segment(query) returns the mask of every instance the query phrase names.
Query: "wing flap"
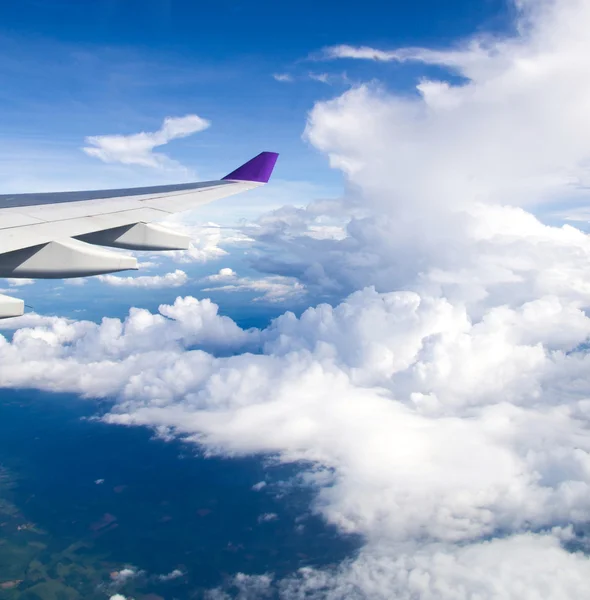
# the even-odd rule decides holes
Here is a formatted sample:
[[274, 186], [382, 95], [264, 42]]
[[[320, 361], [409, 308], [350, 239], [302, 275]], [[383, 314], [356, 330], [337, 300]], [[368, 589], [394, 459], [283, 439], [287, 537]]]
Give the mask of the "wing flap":
[[0, 253], [2, 253], [47, 243], [56, 240], [61, 240], [116, 227], [141, 222], [152, 222], [165, 218], [167, 213], [155, 209], [145, 208], [70, 219], [59, 221], [38, 223], [21, 227], [17, 227], [0, 230]]

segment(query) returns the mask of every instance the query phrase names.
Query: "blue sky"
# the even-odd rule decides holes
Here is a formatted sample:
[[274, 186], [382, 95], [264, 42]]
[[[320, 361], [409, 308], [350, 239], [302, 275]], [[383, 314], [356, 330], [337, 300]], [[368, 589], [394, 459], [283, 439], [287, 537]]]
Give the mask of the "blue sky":
[[[160, 0], [97, 0], [89, 3], [76, 0], [25, 0], [0, 5], [0, 193], [76, 189], [91, 189], [217, 178], [263, 149], [281, 153], [271, 185], [255, 193], [221, 201], [195, 213], [195, 218], [230, 223], [241, 216], [236, 207], [248, 206], [250, 218], [283, 204], [305, 204], [319, 197], [334, 197], [342, 191], [342, 173], [329, 167], [327, 158], [302, 138], [307, 113], [317, 101], [337, 97], [352, 84], [375, 79], [396, 90], [413, 91], [420, 75], [434, 71], [432, 66], [347, 60], [314, 61], [307, 58], [324, 47], [337, 44], [368, 45], [384, 49], [408, 46], [444, 47], [478, 31], [499, 31], [511, 27], [511, 11], [503, 0], [455, 0], [451, 3], [429, 0], [385, 2], [263, 2]], [[86, 287], [56, 287], [55, 282], [39, 282], [20, 291], [34, 308], [43, 312], [55, 306], [73, 316], [84, 305], [84, 316], [99, 319], [107, 304], [115, 315], [123, 316], [131, 304], [154, 309], [173, 294], [200, 294], [196, 279], [231, 265], [242, 275], [252, 275], [239, 247], [234, 261], [229, 256], [190, 268], [165, 261], [149, 272], [144, 268], [139, 275], [153, 275], [163, 270], [185, 269], [190, 277], [189, 285], [173, 290], [112, 289], [93, 280]], [[125, 135], [157, 130], [165, 117], [196, 114], [212, 122], [208, 129], [167, 144], [162, 152], [189, 168], [191, 173], [118, 164], [107, 164], [82, 152], [86, 136], [118, 134]], [[251, 296], [208, 293], [232, 313]], [[331, 75], [328, 84], [309, 78], [309, 73]], [[252, 314], [277, 307], [250, 305]], [[276, 74], [289, 74], [293, 82], [276, 81]]]
[[[396, 89], [416, 85], [417, 67], [388, 64], [355, 64], [351, 61], [315, 62], [304, 59], [324, 46], [343, 43], [386, 48], [413, 45], [443, 46], [478, 30], [502, 30], [510, 25], [510, 12], [502, 0], [440, 2], [436, 0], [409, 2], [348, 2], [248, 3], [223, 0], [218, 2], [102, 0], [94, 2], [26, 0], [1, 4], [0, 13], [0, 173], [6, 191], [19, 191], [138, 184], [179, 179], [180, 175], [104, 164], [80, 152], [85, 136], [156, 131], [164, 117], [194, 113], [213, 122], [211, 129], [172, 143], [165, 152], [192, 169], [199, 178], [216, 178], [261, 149], [277, 151], [282, 155], [276, 173], [276, 179], [306, 181], [336, 189], [341, 178], [301, 138], [307, 112], [317, 100], [336, 96], [349, 84], [336, 80], [330, 85], [308, 79], [308, 73], [347, 74], [352, 82], [378, 78]], [[277, 82], [271, 75], [286, 72], [297, 78], [293, 83]]]

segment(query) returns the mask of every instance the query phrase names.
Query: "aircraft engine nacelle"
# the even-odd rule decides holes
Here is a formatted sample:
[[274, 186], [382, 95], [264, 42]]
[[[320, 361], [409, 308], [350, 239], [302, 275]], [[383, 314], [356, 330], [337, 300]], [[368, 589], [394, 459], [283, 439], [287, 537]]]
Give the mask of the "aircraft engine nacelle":
[[67, 239], [5, 253], [0, 255], [0, 277], [19, 278], [39, 278], [43, 279], [70, 278], [96, 275], [138, 268], [136, 258], [105, 250], [74, 239]]
[[104, 246], [134, 250], [157, 251], [184, 250], [189, 248], [190, 237], [178, 233], [167, 229], [160, 225], [140, 223], [94, 232], [76, 238], [88, 243]]
[[0, 295], [0, 319], [8, 318], [13, 317], [20, 316], [24, 314], [24, 300], [18, 299], [3, 295]]

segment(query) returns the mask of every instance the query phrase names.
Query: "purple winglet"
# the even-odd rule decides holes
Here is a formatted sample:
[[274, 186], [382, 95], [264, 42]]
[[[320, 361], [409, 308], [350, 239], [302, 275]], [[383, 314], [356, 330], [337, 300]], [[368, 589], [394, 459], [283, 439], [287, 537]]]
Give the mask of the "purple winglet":
[[223, 180], [230, 180], [249, 181], [265, 183], [269, 181], [272, 172], [278, 157], [278, 153], [270, 152], [262, 152], [223, 178]]

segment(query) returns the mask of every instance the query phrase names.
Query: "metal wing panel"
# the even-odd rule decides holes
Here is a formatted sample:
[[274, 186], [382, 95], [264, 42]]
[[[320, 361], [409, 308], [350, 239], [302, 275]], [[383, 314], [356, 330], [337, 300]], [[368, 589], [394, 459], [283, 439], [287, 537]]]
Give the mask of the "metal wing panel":
[[259, 187], [262, 184], [254, 182], [236, 181], [230, 184], [232, 185], [217, 186], [197, 193], [177, 194], [172, 197], [159, 196], [150, 198], [143, 201], [142, 204], [151, 208], [164, 211], [171, 214], [188, 210], [209, 202], [230, 196]]
[[221, 186], [233, 183], [234, 182], [222, 180], [199, 182], [158, 186], [101, 190], [58, 192], [28, 193], [22, 194], [8, 194], [0, 195], [0, 208], [15, 208], [29, 206], [52, 205], [70, 203], [80, 201], [87, 202], [93, 200], [118, 199], [125, 197], [151, 197], [166, 194], [180, 193], [209, 188], [213, 186]]

